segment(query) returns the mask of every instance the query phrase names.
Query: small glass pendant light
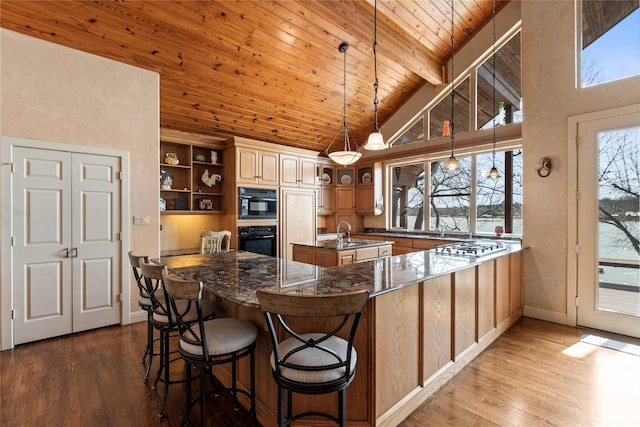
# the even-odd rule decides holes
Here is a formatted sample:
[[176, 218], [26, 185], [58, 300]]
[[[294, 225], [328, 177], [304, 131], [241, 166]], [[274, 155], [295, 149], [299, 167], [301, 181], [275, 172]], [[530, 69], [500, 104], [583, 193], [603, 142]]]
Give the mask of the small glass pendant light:
[[382, 135], [379, 130], [378, 123], [378, 88], [377, 65], [377, 36], [377, 0], [374, 3], [374, 31], [373, 46], [374, 68], [374, 75], [375, 79], [374, 84], [374, 108], [375, 116], [374, 129], [369, 136], [364, 148], [368, 150], [382, 150], [387, 148]]
[[459, 165], [454, 153], [454, 144], [455, 140], [454, 133], [454, 116], [455, 94], [455, 85], [454, 62], [455, 45], [454, 42], [454, 0], [451, 0], [451, 82], [451, 120], [446, 124], [449, 126], [443, 127], [443, 136], [445, 136], [444, 132], [448, 130], [451, 140], [451, 154], [444, 168], [450, 171], [459, 170]]

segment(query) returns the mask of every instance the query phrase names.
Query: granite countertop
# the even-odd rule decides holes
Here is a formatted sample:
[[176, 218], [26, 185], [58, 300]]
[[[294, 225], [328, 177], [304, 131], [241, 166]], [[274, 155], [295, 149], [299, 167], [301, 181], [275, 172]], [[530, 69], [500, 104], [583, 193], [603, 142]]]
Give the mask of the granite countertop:
[[382, 246], [385, 245], [393, 245], [392, 241], [369, 240], [357, 239], [353, 239], [349, 242], [346, 238], [340, 244], [337, 239], [329, 240], [318, 240], [310, 242], [296, 242], [292, 244], [323, 249], [330, 249], [338, 251], [351, 250], [361, 248]]
[[167, 265], [169, 269], [189, 280], [197, 280], [203, 282], [207, 290], [219, 297], [244, 306], [257, 307], [258, 303], [255, 295], [256, 289], [267, 288], [287, 292], [309, 294], [330, 294], [362, 289], [368, 290], [372, 297], [507, 255], [521, 251], [523, 246], [518, 242], [504, 242], [504, 250], [480, 257], [443, 255], [430, 250], [383, 258], [348, 265], [332, 267], [324, 267], [276, 258], [244, 251], [237, 251], [207, 255], [192, 255], [163, 257], [156, 261]]

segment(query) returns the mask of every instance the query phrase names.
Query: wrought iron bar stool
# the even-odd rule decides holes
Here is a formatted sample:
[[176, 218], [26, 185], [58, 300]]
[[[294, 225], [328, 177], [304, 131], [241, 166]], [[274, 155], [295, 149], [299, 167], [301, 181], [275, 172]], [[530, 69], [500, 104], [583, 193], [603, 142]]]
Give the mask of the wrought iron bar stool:
[[[180, 360], [180, 356], [172, 359], [171, 355], [177, 351], [170, 351], [170, 340], [172, 333], [177, 333], [178, 325], [175, 313], [172, 309], [167, 292], [162, 280], [164, 266], [140, 261], [140, 268], [148, 289], [155, 289], [159, 290], [150, 295], [153, 307], [151, 322], [153, 326], [160, 334], [160, 362], [153, 388], [156, 389], [159, 381], [164, 383], [163, 399], [159, 417], [163, 417], [168, 396], [169, 386], [173, 384], [187, 382], [187, 378], [172, 380], [170, 374], [171, 363]], [[214, 319], [216, 308], [215, 302], [208, 300], [203, 302], [200, 312], [198, 313], [188, 300], [176, 301], [176, 305], [181, 311], [185, 311], [183, 318], [183, 322], [197, 322], [199, 313], [206, 319]], [[186, 376], [190, 376], [190, 372], [187, 366]], [[158, 299], [156, 295], [161, 293], [163, 297]]]
[[[258, 331], [254, 324], [248, 321], [234, 318], [219, 318], [208, 320], [204, 315], [204, 307], [207, 300], [203, 298], [203, 282], [184, 280], [170, 273], [165, 269], [162, 274], [165, 288], [179, 325], [180, 340], [178, 350], [187, 365], [187, 388], [185, 410], [183, 424], [193, 425], [190, 419], [191, 412], [199, 402], [201, 425], [206, 426], [206, 409], [207, 397], [213, 393], [218, 396], [223, 392], [231, 392], [236, 410], [240, 409], [238, 395], [242, 394], [249, 399], [249, 407], [241, 418], [235, 421], [233, 426], [238, 426], [251, 416], [255, 421], [255, 368], [254, 353]], [[214, 387], [213, 392], [207, 392], [206, 379], [214, 380], [212, 370], [214, 365], [231, 364], [231, 386], [222, 388]], [[250, 385], [248, 391], [238, 386], [238, 360], [249, 356]], [[200, 391], [198, 398], [192, 400], [191, 385], [191, 366], [199, 367]], [[192, 322], [189, 309], [195, 309], [198, 321]], [[188, 300], [192, 307], [179, 306], [179, 301]]]
[[[134, 277], [138, 288], [139, 294], [138, 304], [147, 314], [147, 340], [142, 361], [143, 364], [148, 358], [146, 371], [142, 381], [147, 382], [152, 365], [153, 357], [160, 354], [154, 352], [154, 343], [155, 341], [151, 319], [153, 311], [153, 306], [150, 295], [154, 291], [148, 289], [140, 270], [140, 261], [148, 263], [148, 256], [138, 256], [129, 251], [128, 255], [133, 272]], [[157, 295], [158, 298], [164, 299], [164, 295]]]
[[[346, 426], [346, 388], [354, 380], [357, 357], [357, 353], [353, 345], [358, 324], [369, 295], [367, 290], [328, 295], [308, 295], [283, 293], [265, 289], [257, 290], [257, 296], [264, 314], [271, 338], [273, 349], [270, 359], [273, 377], [278, 386], [278, 426], [285, 427], [302, 417], [319, 416], [332, 420], [342, 427]], [[303, 394], [314, 395], [338, 392], [338, 406], [337, 417], [332, 414], [312, 411], [304, 412], [293, 415], [292, 396], [293, 392]], [[314, 332], [299, 332], [298, 326], [307, 322], [299, 322], [300, 318], [322, 320], [327, 325]], [[287, 398], [285, 420], [285, 393]]]

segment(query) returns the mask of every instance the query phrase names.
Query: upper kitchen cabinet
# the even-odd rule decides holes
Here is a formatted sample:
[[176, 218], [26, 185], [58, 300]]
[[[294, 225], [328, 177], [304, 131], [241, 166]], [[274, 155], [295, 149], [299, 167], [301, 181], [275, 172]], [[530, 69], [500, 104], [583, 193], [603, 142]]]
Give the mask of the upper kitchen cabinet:
[[[205, 145], [206, 141], [200, 135], [170, 133], [161, 135], [160, 150], [160, 209], [162, 214], [203, 213], [224, 214], [224, 193], [222, 184], [225, 175], [222, 160], [222, 146], [215, 141]], [[202, 142], [204, 145], [197, 145], [190, 142]]]
[[330, 215], [334, 214], [334, 200], [335, 198], [334, 193], [335, 187], [334, 183], [335, 179], [335, 171], [333, 166], [318, 159], [317, 168], [317, 181], [318, 185], [317, 208], [317, 215]]
[[314, 188], [316, 183], [316, 165], [315, 156], [309, 156], [290, 154], [280, 154], [280, 185], [285, 186]]
[[278, 186], [279, 180], [279, 152], [273, 149], [273, 145], [260, 141], [239, 137], [232, 137], [226, 141], [225, 156], [225, 162], [227, 165], [227, 173], [231, 164], [233, 168], [229, 176], [234, 178], [235, 183], [238, 185], [242, 184], [257, 185]]
[[357, 172], [356, 197], [356, 213], [360, 215], [381, 215], [384, 207], [383, 199], [382, 176], [382, 162], [376, 162], [371, 165], [365, 165], [358, 167]]

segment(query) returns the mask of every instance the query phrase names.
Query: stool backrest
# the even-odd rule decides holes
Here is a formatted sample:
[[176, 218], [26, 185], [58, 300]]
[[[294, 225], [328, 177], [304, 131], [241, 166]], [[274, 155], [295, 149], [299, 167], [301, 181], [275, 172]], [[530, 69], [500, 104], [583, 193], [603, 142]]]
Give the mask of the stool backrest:
[[140, 261], [148, 262], [148, 256], [142, 256], [134, 255], [131, 250], [128, 253], [130, 264], [131, 265], [138, 289], [140, 297], [146, 298], [150, 297], [147, 289], [144, 283], [144, 279], [140, 270]]
[[[172, 321], [170, 311], [166, 305], [167, 297], [163, 285], [162, 272], [165, 266], [142, 261], [140, 261], [140, 267], [143, 278], [153, 306], [153, 311], [160, 314], [169, 316], [170, 322]], [[164, 298], [158, 298], [161, 293], [163, 294]]]
[[[201, 347], [205, 359], [209, 359], [208, 349], [206, 343], [206, 337], [202, 307], [203, 289], [203, 282], [185, 280], [176, 275], [169, 272], [167, 268], [164, 268], [161, 273], [171, 310], [175, 315], [179, 329], [178, 331], [181, 339], [193, 345]], [[193, 305], [195, 305], [197, 315], [197, 319], [193, 319]], [[176, 301], [185, 300], [189, 302], [179, 306]]]
[[[332, 295], [312, 295], [290, 294], [265, 289], [258, 290], [256, 294], [265, 317], [274, 350], [274, 376], [280, 376], [282, 369], [288, 368], [304, 371], [315, 372], [340, 368], [344, 370], [344, 376], [333, 381], [337, 386], [351, 381], [353, 377], [351, 358], [354, 339], [360, 318], [369, 296], [369, 292], [365, 290]], [[331, 362], [324, 365], [303, 366], [287, 362], [290, 358], [301, 351], [313, 348], [332, 355]], [[330, 348], [323, 346], [324, 343], [329, 343], [340, 334], [347, 341], [348, 345], [343, 357]], [[296, 322], [296, 318], [312, 318], [319, 321], [324, 319], [322, 330], [301, 330], [300, 326], [308, 322]], [[284, 351], [279, 344], [290, 337], [298, 341], [295, 346], [288, 345]]]
[[205, 253], [209, 254], [219, 252], [230, 252], [231, 235], [232, 237], [231, 231], [225, 230], [220, 231], [206, 231], [201, 234], [201, 253], [205, 254]]

